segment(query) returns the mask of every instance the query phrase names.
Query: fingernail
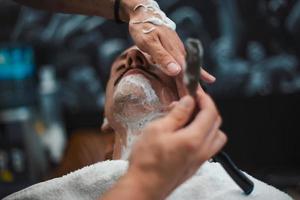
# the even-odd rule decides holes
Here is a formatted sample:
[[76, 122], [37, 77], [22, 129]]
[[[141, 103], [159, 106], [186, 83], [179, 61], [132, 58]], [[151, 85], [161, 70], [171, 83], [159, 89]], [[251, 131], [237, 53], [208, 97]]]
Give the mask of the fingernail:
[[186, 96], [182, 98], [179, 103], [183, 106], [186, 107], [190, 106], [192, 101], [192, 98], [188, 96]]
[[167, 65], [167, 69], [170, 73], [175, 75], [179, 73], [181, 69], [179, 65], [175, 63], [171, 63]]
[[214, 82], [216, 81], [216, 77], [212, 75], [210, 75], [211, 81]]

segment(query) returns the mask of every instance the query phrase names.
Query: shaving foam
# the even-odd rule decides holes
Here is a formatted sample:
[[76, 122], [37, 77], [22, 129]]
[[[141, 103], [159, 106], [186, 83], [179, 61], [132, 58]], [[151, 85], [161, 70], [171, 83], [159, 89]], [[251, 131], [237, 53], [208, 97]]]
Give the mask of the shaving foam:
[[121, 159], [126, 160], [129, 156], [133, 145], [139, 137], [143, 128], [144, 128], [147, 123], [157, 118], [161, 117], [164, 113], [162, 112], [160, 100], [151, 85], [149, 80], [140, 74], [134, 74], [122, 78], [117, 87], [113, 97], [115, 106], [114, 115], [115, 119], [126, 129], [126, 141], [119, 141], [122, 146], [121, 153]]
[[[176, 30], [176, 25], [172, 20], [167, 17], [165, 13], [161, 10], [157, 2], [153, 0], [149, 0], [145, 2], [147, 3], [141, 3], [135, 6], [133, 10], [136, 11], [141, 8], [145, 9], [142, 11], [147, 12], [151, 12], [156, 16], [152, 16], [143, 20], [135, 21], [130, 22], [133, 24], [138, 24], [149, 23], [154, 25], [155, 26], [165, 26], [173, 30]], [[155, 27], [153, 27], [147, 30], [144, 29], [142, 30], [144, 34], [146, 34], [150, 33], [155, 30]]]

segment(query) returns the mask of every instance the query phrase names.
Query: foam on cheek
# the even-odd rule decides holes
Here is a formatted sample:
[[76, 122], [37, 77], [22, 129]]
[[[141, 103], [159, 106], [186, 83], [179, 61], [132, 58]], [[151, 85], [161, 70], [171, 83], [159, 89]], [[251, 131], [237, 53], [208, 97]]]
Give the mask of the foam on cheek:
[[126, 141], [120, 141], [122, 146], [121, 159], [127, 160], [129, 156], [131, 151], [132, 146], [138, 138], [141, 133], [141, 131], [145, 126], [149, 122], [163, 115], [163, 114], [160, 108], [161, 104], [159, 99], [151, 85], [148, 79], [144, 78], [144, 76], [139, 74], [131, 75], [125, 77], [120, 81], [114, 94], [114, 99], [123, 99], [119, 102], [121, 105], [122, 109], [117, 109], [114, 114], [115, 117], [118, 121], [121, 124], [126, 127], [127, 132], [127, 136]]
[[[121, 80], [117, 87], [113, 98], [116, 99], [118, 94], [119, 95], [127, 96], [128, 100], [136, 98], [139, 98], [138, 100], [145, 104], [155, 104], [159, 102], [159, 99], [152, 87], [149, 81], [144, 76], [139, 74], [134, 74], [136, 75], [131, 75], [127, 76]], [[141, 90], [139, 91], [143, 93], [141, 94], [135, 94], [136, 90]], [[144, 94], [145, 98], [144, 99], [138, 97], [143, 96]]]
[[[156, 1], [152, 0], [149, 0], [144, 3], [145, 4], [142, 3], [135, 6], [134, 11], [135, 11], [140, 8], [144, 8], [143, 12], [151, 12], [157, 16], [152, 16], [143, 20], [136, 21], [130, 22], [133, 24], [137, 24], [148, 23], [152, 24], [156, 26], [161, 26], [163, 25], [173, 30], [177, 29], [176, 28], [176, 24], [170, 19], [166, 16], [166, 15], [160, 8]], [[155, 27], [153, 27], [148, 30], [143, 30], [142, 29], [143, 33], [147, 34], [155, 30]]]
[[124, 82], [128, 82], [130, 86], [131, 85], [133, 85], [135, 87], [141, 87], [141, 88], [144, 93], [146, 98], [144, 99], [145, 101], [144, 103], [154, 104], [159, 102], [159, 99], [151, 85], [149, 81], [142, 75], [138, 74], [139, 75], [134, 75], [128, 76], [121, 80], [124, 80]]

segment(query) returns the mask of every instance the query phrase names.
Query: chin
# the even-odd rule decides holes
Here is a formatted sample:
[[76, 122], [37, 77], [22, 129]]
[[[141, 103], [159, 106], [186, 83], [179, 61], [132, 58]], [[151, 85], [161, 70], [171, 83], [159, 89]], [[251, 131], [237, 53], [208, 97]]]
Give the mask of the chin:
[[142, 75], [138, 74], [131, 74], [121, 79], [114, 93], [113, 98], [113, 109], [114, 117], [118, 122], [122, 124], [126, 127], [134, 127], [134, 129], [139, 129], [143, 127], [150, 121], [157, 118], [162, 115], [162, 105], [160, 100], [155, 91], [152, 87], [150, 81]]

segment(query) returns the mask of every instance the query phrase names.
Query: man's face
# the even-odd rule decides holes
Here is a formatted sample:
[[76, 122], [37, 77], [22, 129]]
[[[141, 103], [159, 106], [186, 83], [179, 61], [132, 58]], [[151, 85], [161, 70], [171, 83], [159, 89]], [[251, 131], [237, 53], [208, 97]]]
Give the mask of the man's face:
[[172, 102], [178, 100], [178, 95], [175, 80], [161, 72], [157, 66], [156, 67], [149, 55], [141, 51], [136, 47], [134, 46], [123, 52], [112, 64], [110, 78], [107, 85], [106, 92], [106, 99], [105, 110], [106, 116], [112, 128], [118, 130], [124, 120], [127, 122], [136, 122], [141, 119], [146, 115], [150, 113], [163, 113], [167, 106]]

